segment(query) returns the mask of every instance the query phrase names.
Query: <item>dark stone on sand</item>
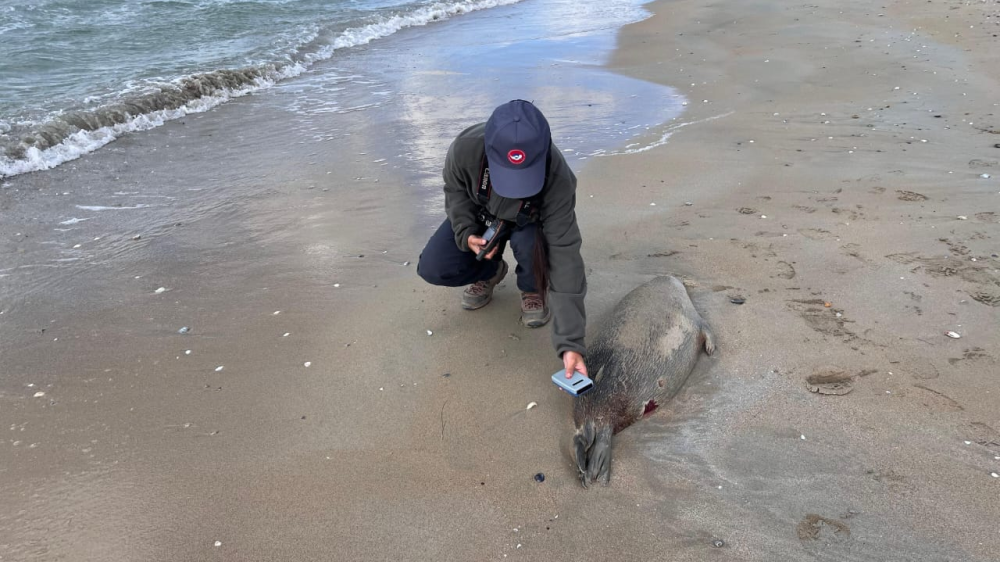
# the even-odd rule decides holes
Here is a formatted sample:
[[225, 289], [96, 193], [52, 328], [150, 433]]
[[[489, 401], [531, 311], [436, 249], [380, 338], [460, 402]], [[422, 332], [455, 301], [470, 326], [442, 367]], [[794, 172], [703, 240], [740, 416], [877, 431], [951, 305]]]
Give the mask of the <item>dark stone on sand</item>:
[[731, 304], [741, 305], [745, 303], [746, 302], [744, 298], [740, 297], [735, 297], [730, 299]]
[[534, 475], [534, 480], [539, 483], [544, 482], [545, 478], [544, 474], [542, 473], [538, 473]]
[[725, 546], [725, 544], [723, 540], [719, 539], [716, 539], [712, 541], [712, 546], [716, 548], [721, 548]]

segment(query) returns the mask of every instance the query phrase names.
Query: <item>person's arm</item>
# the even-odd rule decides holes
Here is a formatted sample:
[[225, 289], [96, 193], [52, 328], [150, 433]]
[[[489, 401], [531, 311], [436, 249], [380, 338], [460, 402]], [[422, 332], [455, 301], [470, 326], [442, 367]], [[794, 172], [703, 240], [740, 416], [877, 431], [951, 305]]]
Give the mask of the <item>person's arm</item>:
[[449, 149], [443, 171], [445, 202], [446, 213], [451, 223], [455, 236], [456, 245], [464, 251], [469, 251], [468, 239], [477, 233], [478, 226], [477, 219], [477, 203], [471, 198], [467, 189], [469, 182], [474, 181], [467, 171], [461, 169], [457, 162], [456, 151], [461, 140], [456, 140]]
[[[587, 287], [584, 263], [581, 254], [582, 239], [575, 215], [575, 200], [576, 178], [562, 157], [554, 154], [550, 169], [551, 184], [547, 186], [541, 207], [541, 217], [543, 232], [547, 244], [549, 268], [549, 291], [547, 297], [552, 313], [552, 342], [557, 354], [568, 364], [566, 352], [578, 353], [580, 360], [586, 354], [585, 339], [586, 317], [584, 302]], [[579, 370], [586, 373], [585, 368]]]

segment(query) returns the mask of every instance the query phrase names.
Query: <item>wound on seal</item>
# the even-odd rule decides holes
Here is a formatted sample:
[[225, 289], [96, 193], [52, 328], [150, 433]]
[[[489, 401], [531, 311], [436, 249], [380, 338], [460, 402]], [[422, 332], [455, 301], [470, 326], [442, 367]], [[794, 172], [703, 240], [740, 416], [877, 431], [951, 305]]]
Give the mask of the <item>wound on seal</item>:
[[643, 416], [646, 416], [650, 414], [658, 408], [658, 404], [652, 399], [645, 403], [644, 407]]

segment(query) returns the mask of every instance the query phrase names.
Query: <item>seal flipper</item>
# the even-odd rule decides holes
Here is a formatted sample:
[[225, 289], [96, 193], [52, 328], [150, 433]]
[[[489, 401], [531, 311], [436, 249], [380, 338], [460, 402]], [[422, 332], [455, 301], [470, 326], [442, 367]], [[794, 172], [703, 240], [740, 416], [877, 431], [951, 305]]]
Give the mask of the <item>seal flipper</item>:
[[596, 434], [594, 427], [594, 422], [591, 420], [584, 423], [582, 427], [578, 429], [574, 439], [574, 443], [577, 466], [582, 485], [586, 488], [588, 484], [587, 474], [588, 452], [594, 442]]
[[701, 331], [701, 335], [704, 340], [704, 349], [708, 355], [712, 355], [716, 349], [716, 346], [714, 336], [710, 329], [702, 323]]
[[613, 427], [610, 425], [605, 425], [598, 430], [596, 436], [595, 441], [589, 451], [586, 477], [594, 481], [600, 480], [604, 485], [608, 485], [610, 481], [610, 470], [612, 454], [612, 445]]

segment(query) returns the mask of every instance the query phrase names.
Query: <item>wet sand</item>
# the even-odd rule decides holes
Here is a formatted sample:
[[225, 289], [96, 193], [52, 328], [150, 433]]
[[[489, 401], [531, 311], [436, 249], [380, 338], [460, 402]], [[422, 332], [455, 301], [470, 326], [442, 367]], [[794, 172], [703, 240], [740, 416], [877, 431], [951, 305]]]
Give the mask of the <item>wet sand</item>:
[[[179, 220], [172, 214], [137, 231], [82, 224], [80, 237], [100, 238], [110, 254], [73, 281], [86, 290], [56, 291], [69, 280], [52, 276], [0, 278], [28, 286], [0, 305], [0, 423], [5, 432], [0, 468], [0, 560], [567, 560], [994, 560], [1000, 548], [1000, 415], [997, 407], [1000, 199], [995, 6], [989, 4], [828, 2], [797, 6], [750, 3], [706, 5], [683, 0], [652, 4], [655, 17], [625, 28], [609, 68], [626, 75], [679, 88], [689, 101], [683, 116], [642, 140], [651, 150], [592, 158], [580, 169], [579, 217], [585, 240], [591, 327], [627, 292], [656, 273], [682, 276], [719, 339], [718, 357], [703, 360], [678, 399], [617, 437], [611, 487], [581, 490], [569, 454], [571, 401], [547, 380], [558, 367], [545, 331], [519, 328], [516, 290], [509, 281], [489, 307], [474, 314], [459, 310], [459, 291], [428, 287], [415, 276], [416, 257], [434, 222], [413, 194], [410, 174], [380, 162], [362, 114], [349, 114], [336, 148], [314, 157], [275, 150], [256, 152], [253, 137], [192, 164], [158, 161], [166, 145], [218, 134], [209, 117], [122, 139], [95, 156], [0, 190], [0, 208], [16, 217], [22, 236], [4, 231], [3, 254], [19, 260], [43, 249], [42, 225], [34, 231], [30, 200], [66, 191], [81, 206], [104, 184], [159, 182], [207, 190], [197, 213]], [[811, 393], [806, 377], [831, 369], [850, 378], [851, 393]], [[210, 195], [230, 184], [251, 185], [238, 200]], [[218, 112], [258, 110], [254, 100]]]

